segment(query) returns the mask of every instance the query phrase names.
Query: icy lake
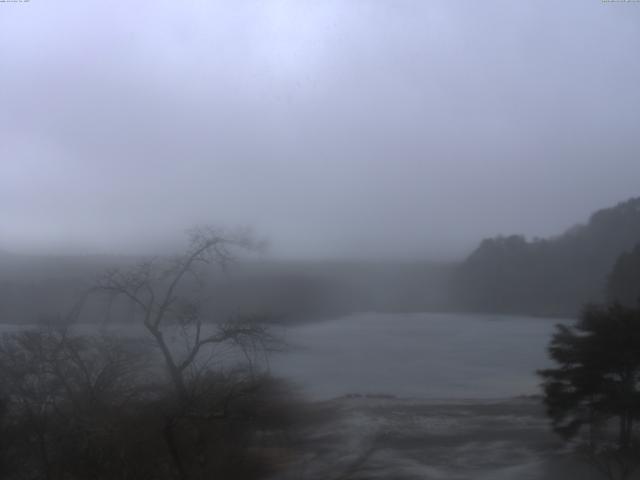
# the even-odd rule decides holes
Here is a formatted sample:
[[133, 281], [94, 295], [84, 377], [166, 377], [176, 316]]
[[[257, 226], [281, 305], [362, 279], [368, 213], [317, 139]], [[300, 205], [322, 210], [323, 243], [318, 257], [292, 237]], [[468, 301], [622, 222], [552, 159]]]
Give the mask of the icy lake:
[[292, 349], [271, 359], [272, 372], [297, 382], [312, 399], [327, 399], [349, 394], [393, 395], [404, 398], [453, 399], [479, 399], [502, 398], [539, 393], [539, 381], [534, 371], [549, 365], [546, 349], [555, 324], [570, 322], [566, 320], [497, 315], [457, 314], [388, 314], [365, 313], [288, 328], [284, 333]]

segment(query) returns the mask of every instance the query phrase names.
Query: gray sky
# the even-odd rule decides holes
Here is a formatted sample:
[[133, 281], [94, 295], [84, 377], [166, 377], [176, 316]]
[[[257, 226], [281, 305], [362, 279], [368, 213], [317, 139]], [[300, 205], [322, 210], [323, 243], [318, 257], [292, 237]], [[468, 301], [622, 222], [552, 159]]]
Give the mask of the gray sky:
[[483, 237], [505, 232], [542, 236], [558, 233], [597, 209], [640, 194], [640, 3], [603, 3], [599, 0], [371, 1], [138, 1], [128, 2], [32, 0], [28, 3], [0, 3], [0, 248], [25, 251], [129, 252], [174, 241], [192, 224], [247, 225], [270, 239], [273, 256], [438, 258], [464, 254]]

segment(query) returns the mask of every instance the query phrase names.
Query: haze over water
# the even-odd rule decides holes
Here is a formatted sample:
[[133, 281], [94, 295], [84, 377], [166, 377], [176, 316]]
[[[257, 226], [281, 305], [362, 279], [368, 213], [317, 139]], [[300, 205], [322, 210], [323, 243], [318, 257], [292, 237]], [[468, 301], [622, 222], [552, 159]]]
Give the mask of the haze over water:
[[521, 395], [539, 394], [538, 381], [535, 371], [549, 364], [546, 348], [555, 324], [561, 320], [515, 316], [460, 314], [389, 314], [363, 313], [328, 321], [293, 327], [287, 333], [288, 340], [294, 348], [291, 352], [276, 356], [270, 361], [274, 372], [299, 383], [306, 393], [318, 399], [326, 399], [349, 394], [378, 394], [436, 399], [503, 398]]

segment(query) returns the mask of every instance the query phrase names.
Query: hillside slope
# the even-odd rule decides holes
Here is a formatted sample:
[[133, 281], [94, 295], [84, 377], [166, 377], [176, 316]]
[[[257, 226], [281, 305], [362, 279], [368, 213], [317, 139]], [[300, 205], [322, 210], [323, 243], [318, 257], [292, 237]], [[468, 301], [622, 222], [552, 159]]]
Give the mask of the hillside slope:
[[608, 208], [595, 212], [586, 224], [571, 228], [560, 236], [530, 241], [519, 235], [501, 236], [483, 240], [476, 250], [461, 264], [454, 274], [452, 284], [452, 294], [459, 306], [466, 310], [507, 313], [521, 313], [545, 315], [574, 315], [585, 302], [602, 300], [607, 278], [617, 258], [640, 242], [640, 198], [634, 198]]

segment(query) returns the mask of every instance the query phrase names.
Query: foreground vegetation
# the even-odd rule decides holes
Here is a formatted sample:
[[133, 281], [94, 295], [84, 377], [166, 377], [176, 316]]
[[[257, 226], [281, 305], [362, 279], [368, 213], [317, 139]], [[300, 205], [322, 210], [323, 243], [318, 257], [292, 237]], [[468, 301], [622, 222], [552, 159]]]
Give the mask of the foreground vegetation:
[[573, 444], [588, 461], [611, 480], [629, 478], [640, 465], [640, 440], [637, 423], [640, 418], [640, 308], [625, 307], [619, 304], [612, 304], [608, 306], [588, 306], [575, 326], [559, 326], [550, 345], [550, 355], [559, 366], [539, 372], [544, 380], [545, 401], [555, 431]]
[[610, 480], [628, 479], [640, 469], [640, 434], [638, 430], [640, 418], [640, 246], [620, 256], [608, 277], [606, 292], [609, 303], [602, 305], [591, 304], [585, 307], [574, 326], [559, 325], [549, 347], [549, 353], [557, 367], [539, 371], [543, 379], [544, 399], [554, 430], [573, 446], [587, 461]]
[[158, 369], [157, 356], [143, 341], [103, 336], [78, 336], [64, 330], [44, 328], [5, 335], [0, 346], [0, 364], [3, 374], [0, 390], [2, 405], [1, 415], [0, 474], [4, 479], [188, 479], [218, 476], [225, 478], [256, 479], [274, 471], [281, 459], [278, 454], [287, 447], [287, 435], [301, 418], [298, 400], [287, 387], [267, 374], [250, 369], [247, 365], [238, 365], [226, 371], [201, 368], [185, 382], [185, 396], [179, 395], [163, 371]]
[[[275, 470], [284, 459], [291, 432], [299, 418], [301, 403], [283, 383], [269, 376], [259, 360], [281, 344], [258, 317], [211, 322], [203, 316], [201, 307], [207, 296], [204, 266], [226, 267], [237, 249], [254, 249], [260, 245], [246, 232], [226, 232], [208, 228], [191, 231], [189, 246], [183, 254], [170, 259], [153, 259], [127, 268], [107, 271], [85, 294], [61, 324], [76, 322], [88, 298], [105, 295], [110, 303], [122, 297], [135, 309], [133, 317], [147, 334], [143, 337], [80, 336], [73, 328], [46, 328], [6, 334], [0, 344], [0, 370], [4, 373], [0, 382], [1, 417], [0, 456], [3, 479], [173, 479], [186, 480], [216, 477], [246, 479], [262, 478]], [[223, 354], [228, 356], [226, 363], [220, 361]]]

